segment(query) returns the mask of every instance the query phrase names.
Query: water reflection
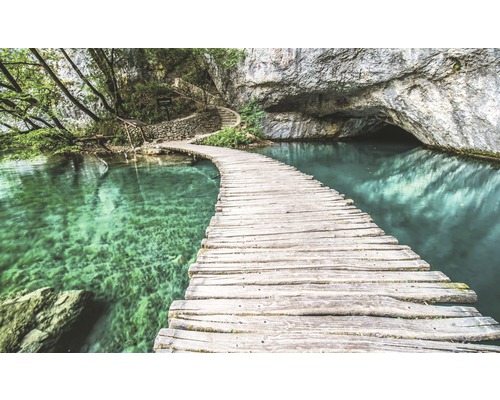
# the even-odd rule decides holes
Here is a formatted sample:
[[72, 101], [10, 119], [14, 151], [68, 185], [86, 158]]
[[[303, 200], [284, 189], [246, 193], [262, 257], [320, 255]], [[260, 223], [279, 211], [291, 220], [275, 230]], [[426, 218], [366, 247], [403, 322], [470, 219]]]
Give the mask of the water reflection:
[[320, 181], [352, 198], [357, 206], [370, 214], [378, 225], [388, 233], [398, 238], [400, 243], [409, 245], [424, 259], [430, 263], [432, 269], [444, 271], [452, 280], [466, 283], [478, 293], [479, 301], [475, 304], [483, 314], [491, 316], [500, 322], [500, 171], [493, 165], [428, 150], [411, 143], [380, 142], [372, 141], [341, 143], [281, 143], [258, 151], [296, 167], [300, 170], [313, 175]]

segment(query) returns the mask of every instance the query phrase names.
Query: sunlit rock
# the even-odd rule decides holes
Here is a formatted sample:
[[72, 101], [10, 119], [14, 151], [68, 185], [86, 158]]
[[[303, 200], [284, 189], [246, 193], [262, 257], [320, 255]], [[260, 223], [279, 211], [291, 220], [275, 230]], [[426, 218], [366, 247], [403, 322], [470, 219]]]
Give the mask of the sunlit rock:
[[213, 69], [213, 75], [219, 89], [236, 109], [252, 98], [263, 104], [269, 116], [264, 123], [266, 133], [272, 138], [331, 137], [339, 138], [369, 133], [388, 123], [403, 128], [425, 144], [458, 149], [469, 149], [500, 152], [500, 77], [497, 72], [500, 66], [500, 49], [246, 49], [246, 59], [233, 71]]
[[57, 293], [51, 288], [45, 287], [26, 294], [20, 294], [14, 297], [2, 300], [0, 304], [0, 352], [51, 352], [55, 350], [60, 338], [72, 328], [80, 316], [91, 297], [89, 292], [78, 290], [65, 291]]

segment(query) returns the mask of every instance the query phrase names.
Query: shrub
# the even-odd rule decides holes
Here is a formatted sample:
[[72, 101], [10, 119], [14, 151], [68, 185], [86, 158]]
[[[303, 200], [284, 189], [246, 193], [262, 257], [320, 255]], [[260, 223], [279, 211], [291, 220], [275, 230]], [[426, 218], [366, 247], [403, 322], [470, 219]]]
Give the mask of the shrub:
[[241, 119], [241, 123], [244, 128], [247, 132], [252, 134], [264, 140], [264, 134], [262, 131], [260, 123], [261, 119], [265, 116], [265, 113], [259, 104], [252, 98], [240, 111]]
[[253, 142], [253, 138], [248, 136], [244, 131], [239, 130], [235, 128], [226, 128], [206, 138], [202, 142], [202, 144], [207, 145], [213, 146], [224, 147], [237, 148], [245, 146]]

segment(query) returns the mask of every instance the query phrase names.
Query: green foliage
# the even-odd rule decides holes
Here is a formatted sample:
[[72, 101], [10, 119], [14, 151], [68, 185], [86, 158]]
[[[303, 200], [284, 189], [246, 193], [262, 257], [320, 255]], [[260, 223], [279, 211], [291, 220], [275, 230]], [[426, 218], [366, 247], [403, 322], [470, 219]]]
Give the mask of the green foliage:
[[229, 48], [213, 48], [209, 49], [198, 49], [206, 52], [213, 60], [218, 65], [223, 68], [232, 68], [236, 66], [240, 61], [244, 60], [245, 55], [245, 51], [243, 49]]
[[31, 159], [44, 154], [63, 154], [78, 153], [81, 149], [79, 146], [72, 144], [71, 138], [64, 137], [58, 129], [50, 128], [31, 130], [25, 134], [11, 135], [2, 135], [0, 138], [0, 150], [16, 150], [15, 155], [9, 158], [22, 159]]
[[165, 112], [166, 111], [157, 107], [157, 98], [160, 97], [171, 96], [171, 91], [163, 86], [159, 86], [157, 82], [153, 81], [151, 81], [144, 83], [137, 83], [130, 88], [130, 93], [127, 97], [126, 102], [124, 106], [127, 111], [127, 115], [140, 120], [146, 123], [153, 123], [168, 119]]
[[262, 131], [260, 123], [265, 114], [261, 106], [257, 103], [255, 99], [251, 99], [240, 111], [242, 125], [247, 132], [252, 134], [264, 140], [264, 134]]
[[266, 115], [259, 104], [255, 100], [251, 100], [240, 110], [241, 120], [241, 124], [235, 128], [227, 128], [203, 140], [202, 143], [206, 145], [235, 148], [239, 148], [255, 142], [257, 138], [264, 139], [264, 134], [262, 131], [260, 121]]
[[253, 138], [249, 136], [244, 132], [235, 128], [227, 128], [206, 138], [202, 142], [202, 144], [212, 146], [224, 147], [235, 148], [239, 148], [247, 145], [253, 142]]
[[[20, 155], [31, 157], [41, 153], [72, 152], [78, 148], [74, 144], [78, 136], [107, 135], [124, 136], [124, 130], [112, 121], [118, 116], [125, 118], [135, 118], [147, 123], [156, 123], [167, 119], [167, 111], [157, 107], [157, 97], [174, 97], [173, 105], [169, 110], [170, 119], [184, 117], [198, 109], [193, 100], [176, 96], [167, 85], [176, 77], [182, 78], [202, 88], [206, 94], [216, 89], [209, 73], [210, 61], [224, 68], [232, 68], [244, 58], [244, 50], [219, 48], [161, 49], [41, 49], [36, 50], [0, 48], [0, 146], [7, 150], [18, 149]], [[92, 121], [82, 128], [81, 124], [70, 122], [75, 115], [80, 115], [81, 111], [91, 116]], [[253, 119], [255, 115], [250, 112], [246, 131], [260, 135]]]

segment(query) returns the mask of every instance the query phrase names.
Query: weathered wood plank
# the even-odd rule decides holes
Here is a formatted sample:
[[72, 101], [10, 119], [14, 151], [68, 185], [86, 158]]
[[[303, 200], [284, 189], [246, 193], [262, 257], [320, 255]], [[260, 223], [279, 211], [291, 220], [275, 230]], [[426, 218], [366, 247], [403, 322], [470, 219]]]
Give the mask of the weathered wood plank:
[[[325, 253], [332, 253], [336, 254], [344, 252], [363, 251], [387, 251], [410, 250], [412, 249], [408, 246], [404, 245], [384, 244], [348, 244], [333, 246], [329, 246], [318, 243], [302, 243], [301, 245], [293, 248], [281, 249], [278, 248], [272, 252], [278, 254], [284, 253], [295, 254], [308, 254], [312, 252]], [[238, 254], [242, 256], [249, 254], [269, 253], [269, 248], [263, 247], [251, 248], [243, 246], [241, 247], [227, 247], [223, 246], [219, 248], [207, 249], [200, 249], [199, 254], [203, 254], [210, 250], [210, 254]]]
[[313, 196], [300, 196], [292, 195], [292, 193], [288, 193], [288, 195], [268, 197], [266, 198], [257, 198], [254, 196], [251, 197], [247, 196], [241, 199], [231, 198], [223, 198], [218, 201], [216, 205], [228, 207], [261, 207], [284, 206], [293, 204], [300, 199], [301, 202], [312, 201], [322, 202], [325, 205], [336, 205], [340, 204], [345, 205], [349, 204], [345, 199], [337, 195], [316, 194]]
[[500, 352], [500, 348], [495, 346], [455, 343], [428, 340], [380, 338], [365, 336], [340, 335], [291, 333], [257, 334], [246, 333], [240, 334], [232, 334], [166, 329], [161, 329], [154, 346], [155, 350], [170, 348], [175, 351], [179, 350], [201, 352], [287, 352], [342, 352], [426, 352]]
[[395, 283], [390, 282], [386, 283], [313, 284], [277, 285], [215, 285], [211, 286], [191, 285], [186, 289], [185, 299], [227, 298], [226, 299], [290, 297], [298, 296], [315, 297], [343, 296], [348, 297], [362, 295], [389, 296], [403, 300], [434, 302], [474, 303], [478, 300], [476, 293], [469, 289], [467, 285], [460, 283], [407, 283], [401, 282]]
[[238, 262], [248, 263], [255, 262], [282, 261], [303, 261], [326, 260], [345, 260], [349, 259], [366, 260], [417, 260], [421, 258], [411, 250], [352, 250], [336, 251], [332, 250], [328, 251], [302, 252], [292, 250], [286, 251], [278, 251], [278, 249], [272, 253], [260, 251], [249, 251], [219, 252], [215, 249], [201, 249], [198, 255], [197, 261], [206, 263], [211, 262], [223, 263], [227, 262], [231, 263]]
[[272, 334], [279, 331], [301, 333], [306, 337], [310, 334], [355, 335], [372, 336], [388, 338], [420, 339], [431, 340], [460, 341], [468, 340], [473, 341], [495, 340], [500, 338], [500, 327], [496, 321], [488, 317], [446, 318], [442, 319], [410, 319], [362, 316], [273, 316], [269, 315], [257, 316], [245, 316], [224, 314], [220, 315], [194, 315], [176, 314], [169, 322], [169, 328], [174, 329], [195, 330], [208, 332]]
[[373, 222], [373, 220], [368, 214], [348, 214], [310, 217], [310, 216], [299, 219], [286, 217], [271, 218], [263, 219], [259, 217], [250, 219], [251, 218], [241, 218], [233, 219], [226, 216], [222, 217], [216, 214], [211, 220], [208, 229], [212, 229], [212, 226], [216, 227], [239, 228], [252, 229], [260, 227], [279, 227], [283, 228], [296, 226], [320, 224], [322, 225], [340, 223]]
[[216, 204], [215, 210], [222, 213], [221, 215], [250, 215], [254, 214], [265, 215], [270, 215], [288, 213], [302, 214], [307, 213], [336, 213], [337, 211], [350, 210], [355, 209], [348, 201], [344, 201], [337, 204], [330, 203], [328, 204], [305, 204], [295, 203], [287, 205], [263, 206], [238, 206], [232, 207], [226, 204]]
[[278, 315], [285, 316], [302, 315], [373, 316], [401, 318], [442, 318], [475, 317], [482, 316], [475, 307], [468, 306], [450, 306], [428, 305], [402, 300], [387, 296], [367, 295], [350, 296], [349, 298], [339, 295], [333, 295], [327, 298], [315, 297], [291, 297], [248, 299], [218, 299], [182, 300], [174, 301], [170, 307], [169, 318], [174, 318], [177, 314], [190, 315], [217, 315], [221, 314], [242, 315]]
[[205, 274], [199, 273], [192, 276], [190, 284], [194, 286], [201, 285], [233, 285], [237, 284], [254, 285], [304, 284], [305, 283], [328, 284], [336, 283], [401, 282], [450, 282], [450, 280], [444, 273], [437, 271], [400, 271], [396, 272], [390, 271], [383, 272], [377, 271], [350, 271], [325, 269], [323, 270], [314, 269], [312, 270], [273, 270], [254, 273], [215, 274]]
[[300, 192], [294, 191], [293, 192], [289, 190], [275, 191], [271, 193], [266, 190], [261, 192], [255, 193], [244, 191], [237, 193], [233, 191], [219, 192], [218, 197], [218, 201], [237, 202], [242, 202], [246, 201], [255, 202], [262, 202], [266, 201], [273, 202], [279, 202], [285, 200], [289, 200], [292, 195], [294, 198], [300, 197], [302, 200], [305, 197], [316, 199], [337, 200], [343, 200], [345, 199], [344, 195], [328, 190], [319, 190], [315, 189], [314, 191], [304, 191]]
[[315, 260], [307, 262], [293, 261], [274, 261], [263, 263], [244, 263], [240, 262], [236, 263], [194, 263], [190, 265], [189, 270], [190, 275], [198, 273], [210, 273], [259, 272], [271, 270], [289, 270], [304, 269], [308, 270], [319, 269], [327, 269], [348, 270], [367, 271], [371, 270], [382, 271], [423, 271], [431, 269], [429, 264], [423, 260], [370, 261], [350, 259], [351, 260]]
[[[219, 196], [222, 200], [227, 197], [231, 198], [233, 196], [238, 197], [249, 198], [254, 196], [268, 198], [274, 196], [284, 196], [292, 194], [289, 187], [270, 187], [263, 185], [262, 186], [250, 187], [244, 186], [236, 188], [228, 188], [220, 187]], [[327, 187], [319, 186], [318, 187], [312, 188], [294, 187], [293, 194], [296, 196], [303, 196], [319, 194], [337, 194], [344, 198], [345, 196]]]
[[354, 247], [359, 246], [362, 248], [365, 246], [382, 244], [385, 245], [398, 244], [398, 240], [392, 236], [382, 235], [377, 236], [372, 236], [352, 238], [322, 238], [318, 240], [309, 238], [305, 239], [294, 239], [293, 237], [285, 240], [275, 241], [270, 240], [256, 241], [249, 242], [245, 240], [235, 241], [233, 240], [229, 242], [222, 239], [212, 239], [206, 238], [202, 240], [203, 247], [226, 248], [242, 247], [263, 248], [277, 248], [300, 247], [305, 245], [310, 246], [314, 246], [325, 247], [333, 249], [352, 246]]
[[244, 237], [247, 241], [254, 240], [258, 241], [269, 240], [277, 241], [289, 239], [327, 238], [348, 237], [353, 237], [380, 236], [385, 235], [385, 232], [379, 228], [361, 228], [359, 229], [353, 229], [329, 231], [309, 232], [286, 232], [270, 234], [252, 234], [251, 232], [247, 233], [242, 232], [241, 236], [228, 236], [212, 234], [212, 232], [206, 237], [211, 238], [223, 238], [228, 241], [233, 240], [238, 240]]
[[357, 223], [335, 223], [322, 225], [318, 224], [316, 226], [306, 225], [302, 226], [298, 225], [291, 227], [285, 229], [281, 227], [275, 227], [271, 226], [266, 228], [262, 227], [246, 228], [238, 228], [228, 229], [225, 227], [212, 226], [206, 230], [207, 236], [214, 237], [249, 236], [263, 236], [280, 234], [328, 232], [333, 232], [349, 230], [380, 229], [375, 223], [363, 222]]

